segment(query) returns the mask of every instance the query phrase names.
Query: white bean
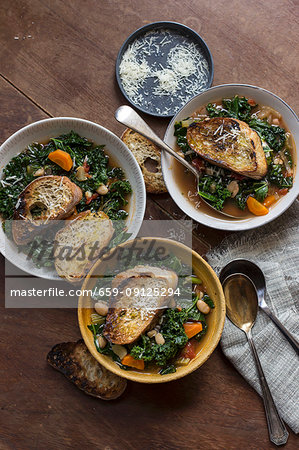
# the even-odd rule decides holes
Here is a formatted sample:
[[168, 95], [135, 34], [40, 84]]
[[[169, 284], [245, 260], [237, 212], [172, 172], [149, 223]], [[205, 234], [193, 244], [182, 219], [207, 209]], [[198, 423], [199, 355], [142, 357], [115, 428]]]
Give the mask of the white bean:
[[103, 302], [97, 302], [94, 306], [95, 311], [100, 315], [102, 316], [106, 316], [108, 312], [108, 305]]
[[86, 199], [88, 200], [92, 197], [92, 193], [90, 191], [86, 191], [85, 194]]
[[203, 313], [204, 314], [208, 314], [210, 312], [210, 308], [204, 301], [200, 299], [200, 300], [197, 301], [196, 305], [199, 311]]
[[43, 176], [45, 173], [45, 172], [44, 168], [41, 168], [37, 170], [34, 174], [35, 177]]
[[83, 181], [87, 180], [86, 174], [85, 170], [83, 166], [79, 166], [77, 169], [76, 174], [76, 179], [79, 181]]
[[200, 287], [199, 286], [198, 284], [195, 289], [195, 291], [196, 295], [200, 298], [198, 299], [202, 299], [204, 295], [204, 294]]
[[155, 329], [150, 331], [147, 333], [147, 336], [151, 338], [155, 336], [157, 333], [157, 332]]
[[108, 192], [108, 187], [103, 184], [101, 185], [97, 188], [96, 192], [101, 195], [106, 195]]
[[231, 193], [231, 197], [234, 198], [236, 196], [239, 191], [239, 185], [237, 181], [234, 180], [232, 181], [228, 184], [227, 188]]
[[165, 340], [162, 334], [161, 333], [157, 333], [155, 336], [155, 340], [158, 345], [163, 345], [165, 342]]
[[107, 341], [104, 336], [99, 336], [97, 339], [98, 344], [101, 349], [102, 349], [106, 346], [107, 342]]

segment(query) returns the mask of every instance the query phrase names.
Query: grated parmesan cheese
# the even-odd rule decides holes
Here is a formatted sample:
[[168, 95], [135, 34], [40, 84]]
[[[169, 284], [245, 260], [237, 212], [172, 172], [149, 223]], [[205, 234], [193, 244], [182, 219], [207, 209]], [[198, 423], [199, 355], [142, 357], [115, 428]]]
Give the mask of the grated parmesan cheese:
[[150, 31], [130, 44], [122, 57], [119, 69], [119, 74], [123, 88], [134, 105], [146, 108], [149, 112], [153, 112], [163, 115], [174, 113], [184, 104], [207, 87], [209, 76], [209, 66], [197, 43], [170, 30]]

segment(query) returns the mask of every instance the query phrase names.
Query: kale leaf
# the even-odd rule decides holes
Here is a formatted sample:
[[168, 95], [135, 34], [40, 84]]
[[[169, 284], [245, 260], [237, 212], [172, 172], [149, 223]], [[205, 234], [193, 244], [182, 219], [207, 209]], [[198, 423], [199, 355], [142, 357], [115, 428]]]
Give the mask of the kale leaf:
[[251, 112], [253, 107], [249, 105], [248, 100], [244, 97], [238, 97], [237, 95], [232, 99], [223, 99], [222, 102], [223, 107], [217, 107], [216, 104], [209, 103], [206, 108], [207, 112], [210, 117], [230, 117], [241, 120], [246, 121], [250, 119]]
[[225, 187], [226, 183], [223, 183], [222, 177], [218, 177], [209, 175], [204, 175], [199, 179], [198, 190], [198, 194], [206, 200], [215, 208], [219, 210], [223, 208], [225, 200], [231, 197], [231, 192]]
[[167, 366], [168, 361], [175, 357], [179, 350], [185, 346], [188, 341], [183, 325], [185, 315], [176, 309], [167, 309], [163, 317], [163, 321], [161, 331], [165, 340], [164, 345], [159, 345], [155, 343], [147, 336], [143, 335], [136, 345], [133, 346], [130, 353], [136, 359], [142, 359], [146, 362], [154, 361], [158, 366], [163, 367]]
[[159, 371], [159, 374], [164, 375], [176, 372], [176, 367], [174, 365], [170, 365], [165, 368], [164, 368]]
[[190, 162], [197, 156], [195, 152], [191, 149], [187, 141], [187, 127], [182, 127], [182, 122], [177, 122], [174, 127], [175, 129], [174, 134], [177, 138], [177, 144], [185, 155], [185, 159], [189, 162]]
[[280, 188], [288, 188], [292, 187], [293, 181], [293, 177], [291, 176], [286, 177], [283, 173], [283, 166], [279, 164], [271, 164], [268, 169], [268, 177], [269, 181]]
[[246, 206], [246, 202], [249, 195], [253, 194], [258, 201], [263, 202], [266, 197], [268, 193], [269, 186], [266, 180], [259, 182], [249, 179], [238, 181], [239, 185], [239, 190], [234, 200], [235, 204], [242, 210], [244, 210]]
[[122, 364], [120, 358], [117, 354], [113, 352], [112, 347], [112, 345], [109, 341], [103, 349], [101, 349], [98, 343], [98, 337], [102, 335], [105, 324], [105, 323], [102, 324], [92, 324], [87, 326], [88, 329], [92, 332], [94, 339], [94, 343], [96, 348], [99, 353], [109, 356], [124, 370], [128, 370], [128, 367]]
[[261, 139], [263, 139], [267, 142], [271, 149], [277, 152], [281, 150], [285, 144], [286, 138], [286, 133], [284, 129], [274, 125], [270, 125], [266, 120], [262, 120], [257, 118], [253, 118], [248, 122], [249, 126], [253, 129], [260, 135]]
[[260, 182], [254, 182], [252, 185], [255, 195], [255, 197], [258, 201], [263, 202], [266, 197], [267, 196], [269, 187], [267, 181], [262, 181]]

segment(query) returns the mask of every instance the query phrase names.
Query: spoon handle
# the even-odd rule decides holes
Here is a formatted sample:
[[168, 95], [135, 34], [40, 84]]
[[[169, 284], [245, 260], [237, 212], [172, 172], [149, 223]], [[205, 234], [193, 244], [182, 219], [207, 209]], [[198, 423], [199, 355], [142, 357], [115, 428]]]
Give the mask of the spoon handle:
[[293, 347], [295, 351], [299, 354], [299, 343], [296, 339], [284, 326], [279, 320], [266, 305], [266, 307], [261, 307], [261, 308], [275, 324], [278, 328], [284, 335], [289, 342]]
[[183, 158], [179, 155], [161, 139], [160, 139], [134, 109], [127, 105], [123, 105], [118, 108], [115, 113], [115, 117], [117, 121], [132, 129], [145, 137], [164, 150], [179, 161], [183, 165], [196, 176], [198, 181], [198, 173], [196, 169]]
[[270, 439], [275, 445], [282, 445], [286, 443], [288, 439], [289, 434], [278, 412], [273, 399], [264, 374], [258, 355], [256, 349], [252, 336], [251, 329], [246, 333], [249, 344], [253, 355], [258, 373], [263, 396], [263, 399], [267, 422]]

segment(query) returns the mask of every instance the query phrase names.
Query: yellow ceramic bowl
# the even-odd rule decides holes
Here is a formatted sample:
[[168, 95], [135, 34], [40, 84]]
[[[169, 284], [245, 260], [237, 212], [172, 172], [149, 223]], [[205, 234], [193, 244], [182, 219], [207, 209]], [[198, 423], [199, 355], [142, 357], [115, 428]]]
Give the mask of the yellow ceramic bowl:
[[[176, 372], [171, 374], [163, 375], [155, 373], [145, 373], [135, 370], [123, 370], [109, 357], [101, 354], [97, 351], [94, 343], [93, 336], [87, 326], [91, 324], [91, 315], [94, 311], [93, 306], [94, 303], [89, 295], [79, 297], [78, 314], [79, 324], [82, 336], [89, 350], [96, 360], [112, 372], [120, 376], [136, 382], [147, 383], [161, 383], [175, 380], [189, 374], [200, 367], [210, 356], [216, 347], [221, 337], [225, 319], [225, 300], [222, 288], [219, 280], [214, 271], [205, 260], [194, 251], [180, 243], [166, 239], [160, 238], [155, 238], [155, 242], [160, 241], [162, 245], [166, 244], [168, 249], [185, 263], [190, 262], [190, 251], [192, 256], [193, 273], [201, 279], [206, 287], [208, 295], [214, 300], [215, 307], [209, 314], [207, 319], [208, 327], [207, 332], [200, 341], [199, 350], [196, 357], [186, 366], [178, 367]], [[89, 290], [93, 289], [97, 281], [97, 276], [92, 276], [98, 272], [98, 268], [105, 263], [100, 259], [93, 267], [83, 283], [82, 290]], [[129, 241], [120, 246], [123, 247], [129, 245]], [[140, 241], [145, 239], [149, 240], [153, 238], [141, 238]]]

